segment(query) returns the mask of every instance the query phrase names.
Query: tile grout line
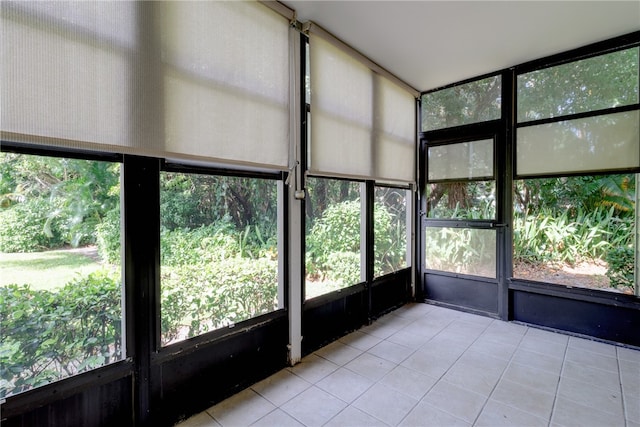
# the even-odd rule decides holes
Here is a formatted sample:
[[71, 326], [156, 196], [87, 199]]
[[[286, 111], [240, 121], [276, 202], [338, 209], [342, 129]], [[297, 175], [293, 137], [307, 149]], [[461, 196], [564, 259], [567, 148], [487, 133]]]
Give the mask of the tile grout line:
[[[336, 414], [328, 420], [322, 425], [325, 425], [345, 411], [350, 407], [352, 407], [357, 410], [362, 411], [353, 405], [353, 403], [380, 382], [388, 374], [387, 372], [384, 376], [377, 380], [372, 380], [372, 384], [368, 387], [354, 399], [352, 403], [345, 402], [347, 406], [341, 410]], [[372, 356], [374, 356], [387, 361], [395, 365], [394, 369], [401, 365], [400, 363], [396, 363], [380, 357], [370, 353], [369, 352], [375, 345], [371, 347], [366, 350], [361, 350], [351, 346], [348, 344], [343, 342], [342, 344], [354, 349], [362, 351], [362, 353], [347, 363], [347, 364], [361, 356], [366, 353]], [[424, 314], [425, 315], [411, 321], [410, 322], [391, 334], [390, 336], [396, 333], [401, 331], [411, 324], [425, 317], [429, 312]], [[354, 371], [349, 368], [345, 364], [340, 366], [338, 369], [342, 368], [357, 375], [363, 376], [359, 373]], [[380, 342], [386, 341], [390, 337], [382, 338], [378, 337], [369, 333], [362, 331], [365, 334], [381, 340]], [[363, 411], [366, 414], [380, 421], [384, 424], [387, 424], [374, 415]], [[327, 359], [320, 355], [316, 354], [316, 352], [311, 353], [316, 355], [322, 358], [331, 362], [331, 361]], [[415, 353], [419, 349], [415, 349], [407, 358], [411, 355]], [[418, 400], [416, 404], [411, 409], [409, 412], [415, 407], [420, 400]], [[335, 397], [344, 402], [345, 401], [336, 396]], [[313, 387], [316, 384], [312, 384]], [[330, 394], [333, 396], [333, 394], [329, 393]], [[377, 345], [380, 343], [376, 344]], [[396, 344], [399, 345], [401, 344]], [[404, 347], [407, 348], [409, 347]]]
[[[498, 385], [502, 381], [505, 374], [511, 364], [513, 359], [529, 329], [529, 327], [525, 326], [526, 330], [522, 335], [515, 349], [511, 355], [504, 369], [495, 385], [493, 387], [482, 407], [478, 413], [471, 426], [475, 426], [478, 420], [485, 408], [487, 404], [490, 400], [495, 390]], [[512, 406], [504, 404], [507, 406]]]
[[[486, 325], [482, 332], [475, 338], [455, 360], [449, 367], [434, 383], [422, 396], [418, 401], [413, 407], [412, 410], [416, 407], [433, 388], [442, 381], [444, 377], [449, 371], [460, 359], [470, 348], [485, 332], [493, 322], [493, 321]], [[432, 337], [425, 343], [422, 346], [415, 350], [413, 354], [426, 345], [432, 340], [438, 336], [443, 333], [443, 331], [458, 319], [454, 318], [435, 335]], [[411, 410], [400, 420], [400, 425], [411, 412]], [[456, 418], [466, 422], [457, 416], [446, 411], [442, 411], [453, 416]], [[408, 368], [406, 368], [412, 370], [414, 369]]]
[[562, 365], [560, 371], [558, 379], [558, 383], [557, 383], [553, 401], [551, 413], [549, 418], [548, 425], [550, 427], [555, 414], [556, 406], [558, 397], [559, 389], [560, 382], [562, 381], [564, 371], [567, 360], [567, 355], [570, 345], [571, 337], [568, 337], [563, 357]]
[[620, 393], [622, 408], [622, 413], [625, 425], [625, 427], [628, 427], [629, 423], [627, 419], [626, 412], [626, 408], [624, 392], [622, 376], [622, 371], [620, 361], [620, 356], [619, 349], [616, 345], [615, 349], [616, 353], [616, 360], [618, 368], [618, 377], [620, 389]]
[[[384, 376], [379, 379], [374, 381], [369, 387], [354, 399], [354, 402], [363, 395], [369, 390], [379, 383], [384, 378], [390, 373], [388, 371]], [[389, 336], [391, 336], [403, 330], [408, 326], [419, 320], [424, 319], [431, 311], [429, 312], [419, 318], [413, 320], [396, 331]], [[325, 423], [324, 425], [328, 424], [332, 420], [350, 407], [354, 408], [361, 411], [360, 409], [352, 405], [353, 401], [352, 403], [347, 403], [347, 406], [344, 408]], [[363, 411], [366, 414], [378, 420], [384, 424], [388, 424], [386, 422], [380, 419], [374, 415]], [[382, 340], [380, 342], [386, 341], [390, 337], [381, 338], [363, 331], [366, 334]], [[365, 353], [369, 354], [372, 356], [379, 357], [368, 352], [375, 346], [375, 345], [364, 351], [358, 357]], [[405, 360], [419, 350], [420, 347], [418, 347], [403, 360]], [[355, 374], [360, 375], [359, 373], [355, 372], [343, 365], [342, 367], [347, 370]], [[420, 401], [419, 398], [416, 403], [411, 408], [408, 413], [410, 413]], [[391, 372], [401, 364], [390, 361], [388, 362], [395, 363], [395, 367], [390, 371]], [[400, 423], [406, 418], [406, 414], [400, 421]], [[343, 344], [348, 346], [348, 344], [344, 343]], [[390, 343], [397, 344], [390, 341]], [[380, 358], [384, 360], [389, 360], [382, 358]]]

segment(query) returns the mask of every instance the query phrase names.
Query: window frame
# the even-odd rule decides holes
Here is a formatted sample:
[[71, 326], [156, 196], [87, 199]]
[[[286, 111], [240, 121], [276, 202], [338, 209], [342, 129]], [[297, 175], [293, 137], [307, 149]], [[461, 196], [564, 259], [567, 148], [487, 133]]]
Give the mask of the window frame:
[[[121, 295], [120, 303], [121, 307], [121, 358], [104, 365], [58, 379], [46, 384], [36, 386], [28, 390], [6, 396], [5, 398], [25, 400], [27, 402], [42, 399], [42, 397], [59, 391], [64, 393], [64, 390], [75, 390], [79, 384], [84, 384], [91, 381], [95, 382], [107, 377], [120, 377], [129, 373], [134, 365], [130, 356], [133, 352], [126, 338], [129, 330], [127, 311], [127, 294], [129, 286], [126, 277], [126, 262], [124, 254], [125, 236], [123, 230], [124, 225], [123, 200], [124, 188], [120, 188], [120, 223], [121, 231], [120, 235], [121, 249], [120, 283]], [[39, 144], [27, 143], [3, 138], [0, 142], [0, 153], [13, 153], [22, 155], [104, 162], [120, 164], [120, 182], [122, 187], [125, 159], [123, 154], [103, 151], [97, 151], [59, 146], [44, 146]]]
[[[170, 159], [161, 159], [159, 173], [165, 172], [228, 177], [269, 180], [277, 182], [277, 197], [276, 206], [277, 210], [278, 244], [278, 306], [275, 310], [265, 313], [179, 341], [165, 345], [161, 344], [161, 282], [159, 278], [156, 291], [155, 308], [157, 313], [156, 330], [156, 344], [155, 353], [151, 354], [152, 360], [164, 361], [177, 352], [181, 352], [186, 348], [195, 347], [214, 342], [270, 320], [282, 317], [286, 312], [288, 305], [288, 279], [285, 272], [288, 261], [288, 253], [286, 249], [286, 195], [285, 187], [286, 173], [279, 171], [268, 171], [253, 168], [235, 169], [226, 168], [219, 165], [199, 162], [187, 163]], [[158, 218], [160, 223], [160, 210], [158, 205]], [[158, 269], [160, 273], [161, 263], [159, 259]], [[157, 185], [160, 189], [160, 181]]]
[[[530, 174], [519, 174], [517, 170], [517, 134], [519, 129], [534, 126], [634, 111], [640, 111], [640, 95], [636, 104], [630, 104], [622, 106], [598, 109], [536, 120], [524, 121], [520, 123], [517, 120], [518, 97], [517, 80], [520, 75], [535, 71], [543, 70], [587, 59], [631, 49], [640, 49], [640, 33], [636, 32], [559, 54], [525, 63], [513, 68], [513, 93], [511, 126], [513, 130], [512, 143], [512, 156], [513, 172], [511, 181], [514, 186], [517, 181], [553, 178], [591, 176], [614, 174], [640, 174], [640, 166], [631, 168], [580, 170], [565, 172]], [[508, 263], [511, 267], [509, 289], [522, 290], [534, 289], [538, 287], [551, 287], [551, 289], [568, 289], [570, 294], [579, 298], [585, 295], [595, 295], [607, 302], [612, 298], [626, 300], [627, 295], [621, 295], [611, 291], [587, 288], [576, 288], [561, 284], [535, 281], [519, 278], [513, 276], [513, 253]], [[628, 296], [631, 301], [640, 299], [638, 278], [636, 275], [635, 286], [635, 295]], [[639, 260], [637, 232], [634, 252], [635, 252], [635, 268], [637, 273]], [[515, 205], [510, 198], [511, 222], [513, 223]], [[640, 75], [640, 54], [638, 67]], [[510, 244], [513, 251], [513, 237]], [[636, 211], [636, 228], [638, 215]], [[513, 197], [513, 187], [511, 191]]]
[[640, 173], [640, 166], [631, 168], [582, 170], [567, 172], [532, 174], [519, 174], [517, 167], [517, 134], [519, 129], [541, 125], [588, 118], [633, 111], [640, 111], [640, 96], [635, 104], [607, 108], [562, 115], [542, 119], [517, 122], [518, 94], [517, 81], [519, 76], [531, 72], [551, 69], [555, 67], [578, 62], [582, 60], [606, 55], [634, 48], [640, 49], [640, 43], [631, 36], [623, 36], [618, 44], [613, 40], [578, 49], [572, 52], [564, 53], [540, 60], [533, 61], [523, 64], [514, 68], [513, 108], [513, 180], [573, 176], [582, 176], [612, 173]]
[[366, 206], [367, 193], [366, 186], [367, 181], [351, 178], [310, 174], [305, 175], [305, 185], [306, 197], [309, 197], [307, 186], [307, 182], [309, 178], [340, 182], [346, 182], [359, 185], [360, 213], [360, 250], [359, 254], [360, 258], [360, 281], [314, 296], [307, 298], [307, 273], [306, 268], [307, 242], [308, 234], [306, 229], [308, 222], [308, 218], [305, 207], [304, 219], [305, 227], [302, 238], [304, 243], [304, 254], [305, 258], [303, 262], [304, 274], [304, 279], [302, 285], [302, 295], [303, 303], [319, 304], [332, 299], [337, 295], [359, 290], [366, 285], [367, 280], [366, 275], [367, 260], [366, 253], [367, 244], [366, 239], [365, 224], [367, 215]]
[[[403, 190], [405, 194], [406, 214], [405, 212], [406, 232], [406, 236], [405, 265], [390, 272], [379, 275], [373, 274], [373, 279], [376, 280], [395, 273], [413, 266], [413, 246], [411, 241], [412, 233], [412, 217], [413, 207], [412, 190], [410, 185], [396, 185], [388, 183], [375, 182], [373, 186], [374, 200], [375, 202], [375, 193], [378, 188], [389, 188], [397, 190]], [[376, 258], [375, 247], [375, 222], [374, 220], [373, 231], [373, 251], [374, 263]], [[373, 207], [375, 217], [375, 203]]]

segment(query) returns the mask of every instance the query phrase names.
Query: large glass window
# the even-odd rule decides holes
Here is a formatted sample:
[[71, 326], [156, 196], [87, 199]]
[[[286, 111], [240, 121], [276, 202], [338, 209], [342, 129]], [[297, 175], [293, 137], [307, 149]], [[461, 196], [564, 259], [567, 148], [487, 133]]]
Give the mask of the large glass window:
[[409, 266], [409, 254], [407, 232], [411, 225], [409, 214], [410, 208], [411, 194], [409, 190], [402, 188], [375, 186], [374, 223], [374, 276], [379, 276], [393, 272]]
[[306, 204], [306, 278], [305, 297], [308, 299], [356, 284], [363, 281], [361, 264], [361, 227], [362, 221], [361, 184], [353, 181], [308, 177], [306, 186], [308, 193]]
[[3, 152], [0, 158], [0, 398], [19, 393], [123, 359], [120, 242], [120, 164], [108, 162]]
[[[570, 286], [637, 294], [636, 207], [636, 173], [640, 165], [640, 140], [639, 95], [640, 65], [639, 51], [637, 47], [521, 74], [517, 78], [516, 178], [514, 189], [514, 277]], [[545, 120], [540, 123], [529, 123], [536, 120]], [[580, 173], [586, 176], [567, 176]]]
[[425, 132], [450, 127], [482, 122], [501, 118], [501, 80], [499, 76], [491, 77], [424, 94], [421, 99], [422, 107], [421, 130]]
[[162, 344], [166, 345], [224, 327], [276, 310], [282, 302], [279, 301], [278, 262], [278, 180], [170, 172], [162, 172], [161, 177], [161, 314]]
[[608, 175], [517, 180], [514, 187], [514, 277], [524, 279], [564, 285], [620, 292], [633, 294], [635, 290], [634, 270], [635, 262], [636, 196], [636, 174]]
[[519, 123], [629, 105], [639, 103], [638, 83], [640, 78], [638, 73], [639, 49], [634, 48], [553, 67], [522, 74], [517, 77], [517, 110]]

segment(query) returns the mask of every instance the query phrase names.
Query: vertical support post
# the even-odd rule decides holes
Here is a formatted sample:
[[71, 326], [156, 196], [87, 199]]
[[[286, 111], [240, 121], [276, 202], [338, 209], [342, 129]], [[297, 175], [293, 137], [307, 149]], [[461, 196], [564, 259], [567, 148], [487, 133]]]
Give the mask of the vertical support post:
[[512, 316], [508, 285], [509, 278], [513, 276], [513, 190], [514, 164], [513, 157], [515, 142], [515, 115], [516, 111], [515, 100], [515, 71], [507, 70], [502, 75], [502, 116], [501, 125], [497, 132], [496, 148], [497, 156], [497, 175], [496, 179], [497, 199], [497, 221], [506, 225], [506, 227], [501, 227], [497, 229], [498, 283], [498, 314], [502, 320], [509, 320]]
[[294, 365], [302, 359], [302, 304], [304, 296], [304, 261], [305, 257], [304, 242], [304, 229], [305, 193], [304, 186], [305, 154], [304, 145], [306, 141], [306, 108], [301, 108], [301, 104], [306, 106], [304, 86], [305, 72], [305, 62], [300, 59], [306, 57], [306, 43], [301, 35], [295, 28], [291, 28], [289, 33], [290, 53], [289, 59], [290, 63], [290, 161], [292, 165], [287, 181], [287, 193], [288, 203], [286, 203], [288, 210], [287, 238], [288, 280], [289, 349], [288, 361], [290, 365]]
[[415, 237], [416, 233], [416, 227], [414, 207], [414, 193], [415, 191], [413, 183], [410, 189], [406, 190], [405, 195], [406, 205], [405, 220], [407, 225], [406, 234], [406, 239], [405, 258], [406, 262], [411, 268], [411, 291], [410, 298], [415, 299], [415, 289], [416, 283], [415, 279], [416, 273], [415, 251], [416, 243]]
[[362, 272], [367, 289], [367, 317], [368, 323], [372, 323], [372, 286], [374, 278], [375, 254], [374, 212], [375, 196], [375, 184], [373, 180], [368, 180], [361, 185], [361, 198], [363, 201], [363, 219], [361, 222], [363, 229], [361, 232], [361, 238], [364, 242], [361, 241], [361, 248], [364, 243], [364, 251], [362, 251], [364, 271]]
[[160, 160], [136, 156], [125, 155], [123, 164], [124, 200], [123, 210], [125, 247], [124, 251], [125, 293], [126, 344], [129, 357], [135, 358], [134, 383], [134, 409], [135, 425], [142, 426], [151, 425], [152, 418], [151, 375], [151, 354], [156, 350], [159, 331], [159, 289], [160, 241], [159, 233], [160, 225], [159, 208], [160, 204], [159, 183]]
[[638, 281], [640, 278], [640, 254], [637, 252], [640, 248], [640, 230], [637, 228], [640, 223], [640, 209], [638, 209], [639, 204], [640, 200], [640, 187], [637, 185], [640, 184], [640, 174], [636, 173], [636, 201], [635, 205], [636, 209], [636, 233], [634, 241], [634, 245], [633, 276], [633, 287], [635, 288], [635, 292], [636, 296], [640, 296], [640, 286], [638, 286]]
[[278, 266], [278, 284], [277, 299], [278, 309], [286, 308], [286, 278], [288, 274], [285, 266], [289, 265], [287, 253], [287, 244], [286, 239], [288, 235], [286, 232], [286, 220], [287, 216], [285, 213], [288, 203], [288, 196], [283, 181], [281, 179], [277, 183], [277, 222], [278, 236], [277, 240]]
[[370, 222], [368, 212], [368, 201], [369, 197], [368, 184], [367, 182], [362, 182], [359, 189], [360, 191], [360, 268], [360, 282], [368, 282], [368, 252], [369, 240], [368, 227]]

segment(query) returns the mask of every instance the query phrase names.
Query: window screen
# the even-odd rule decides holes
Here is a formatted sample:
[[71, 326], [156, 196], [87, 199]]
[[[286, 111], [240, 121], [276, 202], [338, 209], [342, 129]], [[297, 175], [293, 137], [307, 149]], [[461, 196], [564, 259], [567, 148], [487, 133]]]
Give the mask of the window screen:
[[493, 154], [494, 148], [493, 139], [488, 139], [475, 141], [428, 147], [428, 181], [462, 179], [494, 178], [494, 169]]
[[423, 132], [498, 119], [501, 117], [501, 76], [494, 76], [488, 78], [454, 86], [421, 95], [422, 109], [421, 128]]
[[[555, 175], [595, 171], [601, 172], [631, 169], [640, 167], [639, 64], [638, 47], [521, 74], [517, 78], [517, 115], [519, 124], [516, 130], [516, 172], [518, 176]], [[534, 120], [546, 120], [541, 123], [526, 124]]]

